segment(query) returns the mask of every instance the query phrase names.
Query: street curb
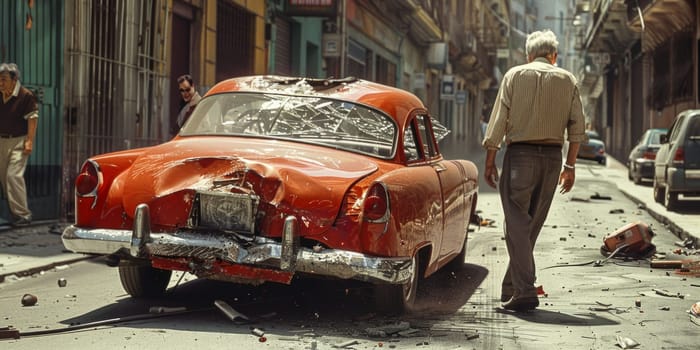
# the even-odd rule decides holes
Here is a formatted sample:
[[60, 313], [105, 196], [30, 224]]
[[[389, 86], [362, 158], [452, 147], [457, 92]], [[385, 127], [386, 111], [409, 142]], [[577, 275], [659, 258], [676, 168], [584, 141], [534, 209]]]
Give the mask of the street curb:
[[655, 219], [668, 227], [671, 232], [682, 240], [691, 239], [694, 246], [698, 246], [699, 241], [698, 237], [694, 236], [684, 229], [679, 226], [666, 216], [658, 212], [646, 205], [646, 203], [619, 187], [617, 188], [627, 197], [638, 205], [642, 205], [644, 210], [645, 210]]
[[99, 256], [92, 255], [86, 255], [86, 256], [58, 261], [40, 266], [28, 268], [27, 269], [11, 272], [0, 274], [0, 283], [4, 283], [6, 276], [10, 276], [14, 275], [18, 277], [23, 277], [30, 276], [39, 272], [49, 270], [54, 268], [58, 266], [71, 264], [82, 261], [87, 260], [99, 258], [102, 256], [98, 255]]

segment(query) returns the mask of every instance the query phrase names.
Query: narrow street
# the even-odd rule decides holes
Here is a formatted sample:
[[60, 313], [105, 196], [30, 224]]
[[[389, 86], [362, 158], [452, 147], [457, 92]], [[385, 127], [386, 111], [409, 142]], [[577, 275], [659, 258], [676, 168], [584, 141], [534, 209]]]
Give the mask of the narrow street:
[[[417, 312], [399, 317], [381, 316], [372, 309], [367, 286], [356, 282], [297, 280], [291, 285], [237, 286], [233, 284], [193, 279], [187, 274], [175, 289], [180, 274], [173, 275], [170, 295], [160, 300], [134, 300], [123, 292], [116, 268], [107, 267], [102, 259], [89, 260], [0, 284], [0, 306], [3, 326], [12, 326], [27, 335], [15, 340], [1, 340], [3, 349], [100, 348], [104, 349], [153, 348], [189, 349], [197, 347], [292, 349], [330, 349], [339, 346], [355, 349], [393, 348], [468, 349], [618, 349], [618, 337], [628, 338], [646, 349], [688, 349], [696, 346], [698, 326], [690, 321], [687, 311], [698, 298], [698, 277], [681, 275], [674, 269], [651, 269], [647, 261], [611, 259], [597, 267], [593, 263], [606, 258], [599, 253], [604, 237], [627, 223], [638, 222], [648, 223], [656, 234], [653, 239], [658, 251], [671, 255], [679, 239], [618, 190], [614, 182], [628, 180], [607, 168], [581, 161], [577, 171], [577, 185], [571, 194], [557, 196], [536, 248], [538, 283], [543, 289], [540, 308], [530, 313], [511, 313], [500, 310], [500, 282], [508, 259], [501, 227], [502, 215], [498, 196], [492, 189], [481, 187], [479, 209], [483, 218], [494, 221], [491, 225], [478, 227], [471, 233], [466, 264], [456, 271], [446, 270], [424, 281], [419, 295]], [[172, 316], [121, 322], [47, 335], [31, 335], [88, 323], [147, 314], [152, 306], [181, 307], [194, 311]], [[250, 319], [232, 321], [213, 305], [215, 300], [222, 300]], [[39, 300], [36, 306], [24, 307], [19, 302], [25, 293], [33, 293]], [[58, 278], [66, 278], [66, 287], [58, 287]], [[252, 333], [255, 328], [264, 332], [264, 339]], [[590, 199], [595, 194], [608, 199]], [[669, 296], [656, 292], [666, 290]]]

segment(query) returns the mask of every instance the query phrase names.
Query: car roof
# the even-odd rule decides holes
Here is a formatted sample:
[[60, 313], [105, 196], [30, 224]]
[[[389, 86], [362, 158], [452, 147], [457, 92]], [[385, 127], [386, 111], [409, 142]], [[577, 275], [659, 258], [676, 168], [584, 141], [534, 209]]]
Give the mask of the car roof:
[[425, 106], [418, 97], [407, 91], [365, 80], [353, 78], [335, 79], [317, 79], [268, 75], [257, 75], [233, 78], [219, 82], [208, 91], [205, 96], [238, 91], [288, 94], [292, 95], [321, 97], [359, 103], [373, 107], [382, 111], [393, 117], [397, 122], [404, 124], [407, 117], [412, 111], [418, 109], [425, 110]]

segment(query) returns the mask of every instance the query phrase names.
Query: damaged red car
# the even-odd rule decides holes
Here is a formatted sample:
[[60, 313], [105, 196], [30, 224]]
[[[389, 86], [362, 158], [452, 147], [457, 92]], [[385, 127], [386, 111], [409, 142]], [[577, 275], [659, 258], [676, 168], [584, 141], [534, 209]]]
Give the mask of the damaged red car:
[[62, 237], [65, 247], [73, 252], [108, 255], [117, 261], [123, 287], [133, 297], [158, 295], [166, 291], [172, 271], [188, 271], [199, 277], [239, 283], [291, 283], [293, 276], [362, 280], [371, 284], [378, 306], [396, 313], [412, 308], [420, 280], [450, 263], [461, 265], [465, 260], [468, 226], [475, 212], [478, 186], [477, 166], [466, 160], [444, 160], [437, 142], [449, 132], [434, 120], [417, 96], [399, 89], [357, 79], [309, 79], [272, 76], [250, 76], [220, 82], [207, 93], [176, 137], [161, 145], [97, 155], [85, 161], [75, 183], [76, 207], [75, 223], [64, 230]]

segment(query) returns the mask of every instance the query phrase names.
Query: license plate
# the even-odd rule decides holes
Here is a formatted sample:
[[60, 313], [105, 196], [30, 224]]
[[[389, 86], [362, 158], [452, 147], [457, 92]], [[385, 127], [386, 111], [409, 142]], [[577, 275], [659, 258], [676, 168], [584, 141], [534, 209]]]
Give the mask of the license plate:
[[199, 210], [199, 222], [198, 226], [218, 229], [226, 231], [232, 231], [244, 233], [254, 233], [254, 220], [255, 214], [259, 200], [257, 196], [245, 194], [214, 192], [198, 192]]

